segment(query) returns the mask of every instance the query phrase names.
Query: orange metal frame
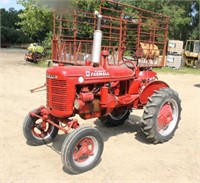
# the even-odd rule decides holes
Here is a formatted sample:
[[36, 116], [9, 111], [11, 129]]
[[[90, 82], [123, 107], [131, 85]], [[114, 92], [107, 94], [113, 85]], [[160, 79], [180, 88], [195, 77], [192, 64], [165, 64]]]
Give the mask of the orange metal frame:
[[[169, 17], [157, 13], [110, 0], [102, 0], [100, 4], [99, 11], [103, 16], [101, 28], [103, 33], [102, 44], [102, 50], [105, 49], [109, 51], [108, 64], [113, 65], [117, 65], [121, 64], [123, 56], [131, 54], [132, 52], [136, 53], [139, 60], [139, 65], [142, 67], [161, 67], [165, 65], [166, 43], [167, 43], [168, 27]], [[53, 23], [52, 57], [53, 62], [60, 62], [75, 65], [84, 65], [86, 60], [90, 60], [91, 56], [93, 39], [93, 32], [96, 26], [96, 17], [93, 13], [82, 10], [77, 10], [71, 11], [66, 11], [54, 12]], [[84, 37], [81, 37], [81, 33], [85, 33]], [[142, 48], [142, 44], [146, 46]]]

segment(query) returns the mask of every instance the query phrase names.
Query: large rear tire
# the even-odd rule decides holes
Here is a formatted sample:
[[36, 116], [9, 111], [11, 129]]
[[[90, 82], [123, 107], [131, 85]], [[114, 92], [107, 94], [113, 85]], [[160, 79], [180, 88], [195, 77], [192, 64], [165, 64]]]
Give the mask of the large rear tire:
[[70, 172], [74, 174], [77, 174], [85, 172], [95, 167], [98, 163], [100, 159], [101, 155], [103, 151], [104, 143], [103, 138], [101, 134], [96, 128], [86, 127], [82, 127], [75, 130], [70, 134], [66, 138], [62, 146], [61, 153], [62, 162], [63, 162], [65, 168]]
[[[44, 128], [42, 125], [43, 123], [41, 119], [34, 116], [31, 116], [29, 112], [24, 121], [23, 128], [23, 132], [28, 144], [31, 145], [40, 145], [47, 144], [52, 142], [56, 136], [58, 132], [58, 128], [49, 123], [46, 123]], [[59, 125], [59, 121], [55, 121], [57, 120], [53, 121], [58, 125]], [[40, 115], [40, 111], [39, 111], [35, 114]], [[31, 111], [34, 112], [35, 110]]]
[[115, 108], [111, 114], [101, 117], [99, 119], [105, 126], [112, 127], [118, 126], [124, 124], [125, 122], [128, 118], [130, 114], [130, 110], [124, 107], [119, 107], [121, 108]]
[[177, 93], [173, 90], [169, 88], [164, 88], [157, 91], [150, 97], [148, 102], [146, 106], [144, 108], [144, 113], [141, 121], [142, 123], [142, 127], [141, 129], [144, 134], [145, 135], [147, 140], [156, 144], [157, 143], [162, 143], [172, 138], [178, 126], [179, 120], [180, 122], [181, 107], [180, 100]]

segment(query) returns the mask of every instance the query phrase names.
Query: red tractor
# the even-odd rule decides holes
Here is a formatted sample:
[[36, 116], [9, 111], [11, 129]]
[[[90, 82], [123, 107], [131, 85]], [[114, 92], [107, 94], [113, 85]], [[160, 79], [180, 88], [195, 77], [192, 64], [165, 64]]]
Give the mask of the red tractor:
[[[76, 174], [90, 170], [98, 164], [103, 151], [104, 141], [100, 131], [95, 128], [89, 127], [81, 127], [76, 119], [72, 119], [77, 114], [83, 119], [99, 118], [102, 123], [108, 126], [115, 126], [122, 125], [129, 117], [131, 110], [136, 109], [144, 109], [144, 113], [141, 119], [142, 126], [141, 130], [144, 134], [147, 140], [155, 144], [165, 142], [172, 138], [177, 127], [180, 119], [181, 108], [180, 101], [178, 94], [172, 89], [165, 82], [158, 80], [156, 73], [149, 69], [141, 69], [135, 61], [125, 60], [122, 65], [118, 66], [107, 65], [107, 58], [109, 54], [107, 50], [101, 51], [101, 47], [102, 33], [100, 29], [102, 16], [96, 12], [98, 19], [97, 29], [94, 33], [92, 56], [92, 62], [87, 61], [85, 66], [65, 66], [62, 64], [47, 69], [46, 74], [47, 98], [47, 102], [46, 106], [42, 106], [29, 112], [25, 119], [23, 129], [24, 135], [27, 140], [28, 144], [35, 145], [40, 145], [52, 142], [60, 129], [67, 135], [71, 129], [74, 129], [66, 138], [62, 146], [61, 153], [62, 161], [65, 168], [70, 172]], [[100, 54], [103, 60], [103, 64], [99, 65]]]

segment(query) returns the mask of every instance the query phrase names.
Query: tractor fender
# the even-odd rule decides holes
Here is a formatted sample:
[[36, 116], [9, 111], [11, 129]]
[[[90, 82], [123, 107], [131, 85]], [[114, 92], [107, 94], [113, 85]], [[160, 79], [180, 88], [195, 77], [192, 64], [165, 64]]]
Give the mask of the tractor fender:
[[157, 80], [155, 81], [154, 81], [145, 86], [142, 91], [140, 95], [139, 96], [140, 103], [145, 105], [148, 101], [148, 98], [152, 96], [156, 89], [157, 90], [158, 90], [162, 88], [169, 88], [169, 85], [162, 81]]

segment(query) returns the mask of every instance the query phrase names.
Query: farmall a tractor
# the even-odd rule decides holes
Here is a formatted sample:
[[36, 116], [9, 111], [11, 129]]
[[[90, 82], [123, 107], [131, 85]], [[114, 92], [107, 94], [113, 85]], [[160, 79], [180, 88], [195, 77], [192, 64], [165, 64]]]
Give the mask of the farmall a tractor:
[[[172, 138], [180, 120], [180, 115], [181, 111], [180, 100], [177, 93], [168, 86], [165, 82], [158, 80], [156, 73], [148, 69], [142, 70], [132, 61], [128, 60], [124, 60], [124, 64], [120, 66], [111, 66], [107, 65], [108, 51], [104, 50], [101, 52], [101, 47], [102, 33], [100, 29], [102, 16], [96, 12], [98, 19], [97, 29], [94, 33], [92, 56], [92, 63], [86, 62], [86, 66], [65, 66], [62, 64], [48, 68], [46, 72], [47, 100], [47, 105], [40, 107], [29, 112], [24, 122], [23, 129], [24, 135], [27, 140], [28, 144], [35, 145], [40, 145], [50, 143], [55, 139], [59, 129], [68, 134], [62, 146], [61, 153], [62, 162], [65, 168], [70, 172], [76, 174], [90, 170], [97, 165], [103, 152], [104, 142], [103, 137], [98, 129], [86, 126], [81, 127], [76, 119], [72, 118], [78, 114], [84, 120], [93, 118], [97, 118], [104, 124], [108, 126], [115, 126], [122, 125], [129, 117], [131, 109], [144, 109], [144, 113], [141, 119], [141, 130], [148, 141], [155, 144], [165, 142]], [[101, 66], [99, 63], [101, 53], [104, 63]]]

